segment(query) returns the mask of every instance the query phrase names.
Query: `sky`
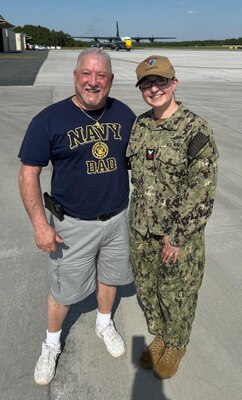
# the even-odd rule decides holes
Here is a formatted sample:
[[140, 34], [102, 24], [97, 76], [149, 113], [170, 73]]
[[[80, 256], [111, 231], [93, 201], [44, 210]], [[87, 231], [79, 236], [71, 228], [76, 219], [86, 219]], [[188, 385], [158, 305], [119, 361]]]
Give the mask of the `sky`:
[[83, 0], [0, 0], [0, 14], [9, 22], [16, 26], [32, 25], [45, 27], [51, 30], [62, 31], [72, 36], [87, 36], [98, 35], [103, 36], [116, 35], [116, 21], [119, 21], [119, 32], [121, 36], [176, 36], [176, 41], [207, 40], [211, 39], [219, 40], [242, 37], [242, 0], [154, 0], [150, 1], [146, 0]]

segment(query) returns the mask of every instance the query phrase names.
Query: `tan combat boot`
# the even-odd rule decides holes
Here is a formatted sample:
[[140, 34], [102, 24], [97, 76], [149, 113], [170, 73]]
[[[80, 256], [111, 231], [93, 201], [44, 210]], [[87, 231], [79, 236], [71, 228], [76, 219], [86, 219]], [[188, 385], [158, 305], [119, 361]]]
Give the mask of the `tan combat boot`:
[[176, 349], [169, 348], [165, 349], [165, 351], [163, 355], [159, 360], [154, 369], [154, 372], [155, 376], [161, 379], [166, 379], [170, 378], [176, 374], [177, 370], [180, 362], [186, 351], [186, 350], [185, 346], [184, 348]]
[[139, 364], [144, 368], [149, 369], [153, 369], [164, 352], [165, 350], [165, 345], [162, 338], [160, 336], [156, 336], [150, 345], [145, 348], [139, 360]]

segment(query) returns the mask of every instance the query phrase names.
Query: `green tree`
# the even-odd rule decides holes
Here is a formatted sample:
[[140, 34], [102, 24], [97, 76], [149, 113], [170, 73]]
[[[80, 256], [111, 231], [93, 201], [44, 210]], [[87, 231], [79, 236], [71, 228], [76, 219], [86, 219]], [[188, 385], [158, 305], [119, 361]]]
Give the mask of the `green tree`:
[[51, 32], [48, 28], [40, 26], [41, 25], [36, 26], [30, 25], [25, 25], [23, 26], [18, 26], [14, 28], [15, 32], [21, 32], [27, 35], [32, 39], [28, 40], [33, 44], [43, 44], [49, 46], [73, 47], [76, 45], [75, 41], [70, 35], [65, 33], [62, 31], [57, 31], [51, 30]]

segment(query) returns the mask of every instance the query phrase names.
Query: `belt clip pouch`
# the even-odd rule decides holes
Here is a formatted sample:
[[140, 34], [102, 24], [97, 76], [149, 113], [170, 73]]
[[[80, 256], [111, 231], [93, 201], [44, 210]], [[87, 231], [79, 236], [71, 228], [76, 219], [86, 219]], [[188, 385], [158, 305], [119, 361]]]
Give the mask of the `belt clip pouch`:
[[62, 206], [52, 197], [46, 192], [45, 192], [43, 196], [44, 198], [45, 208], [46, 208], [61, 221], [65, 220], [64, 219], [64, 215]]

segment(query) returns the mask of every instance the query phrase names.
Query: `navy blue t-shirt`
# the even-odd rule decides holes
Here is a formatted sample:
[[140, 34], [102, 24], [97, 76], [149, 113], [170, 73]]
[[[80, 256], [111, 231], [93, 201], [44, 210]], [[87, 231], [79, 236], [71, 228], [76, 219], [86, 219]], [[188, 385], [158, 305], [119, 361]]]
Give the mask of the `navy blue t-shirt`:
[[[109, 97], [107, 100], [106, 109], [102, 117], [99, 121], [100, 126], [94, 126], [95, 121], [84, 114], [72, 101], [70, 97], [46, 108], [33, 118], [26, 132], [19, 154], [21, 161], [25, 164], [44, 167], [51, 161], [53, 168], [51, 187], [51, 194], [63, 207], [68, 214], [81, 218], [94, 218], [109, 213], [121, 210], [128, 205], [129, 189], [129, 182], [125, 154], [132, 126], [136, 116], [129, 107], [118, 100]], [[88, 112], [96, 121], [104, 110], [99, 110], [95, 112]]]

